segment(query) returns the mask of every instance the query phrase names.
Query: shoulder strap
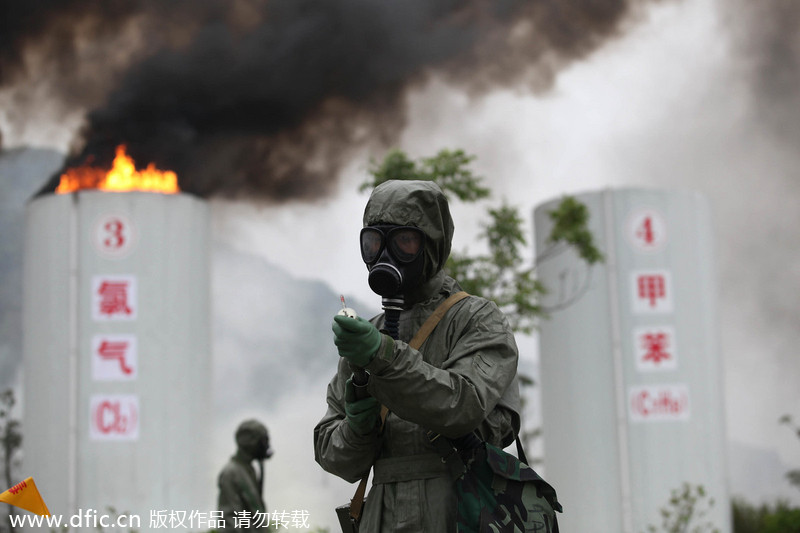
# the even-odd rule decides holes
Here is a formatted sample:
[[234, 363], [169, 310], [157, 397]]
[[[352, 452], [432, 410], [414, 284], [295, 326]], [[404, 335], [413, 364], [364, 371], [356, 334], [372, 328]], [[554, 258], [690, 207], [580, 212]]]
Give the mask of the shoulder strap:
[[[466, 291], [461, 291], [451, 295], [437, 307], [431, 315], [426, 320], [408, 344], [415, 349], [419, 349], [441, 320], [452, 306], [459, 301], [470, 295]], [[369, 477], [369, 472], [368, 472], [361, 480], [351, 501], [350, 510], [350, 517], [355, 521], [359, 520], [363, 505], [367, 482]], [[381, 419], [380, 432], [382, 433], [388, 411], [387, 407], [382, 405], [380, 415]]]
[[459, 301], [470, 295], [466, 291], [461, 291], [453, 294], [440, 304], [436, 309], [423, 324], [409, 343], [412, 348], [419, 349], [441, 320], [452, 306]]
[[518, 456], [518, 458], [521, 462], [526, 464], [526, 465], [530, 466], [527, 459], [522, 443], [520, 439], [519, 434], [517, 434], [515, 439]]

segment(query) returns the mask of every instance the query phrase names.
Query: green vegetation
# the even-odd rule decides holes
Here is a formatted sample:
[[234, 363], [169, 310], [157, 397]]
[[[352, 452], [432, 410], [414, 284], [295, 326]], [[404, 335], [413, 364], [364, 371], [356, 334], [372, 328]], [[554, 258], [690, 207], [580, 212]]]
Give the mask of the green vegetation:
[[[515, 331], [529, 334], [534, 330], [538, 320], [547, 314], [548, 309], [542, 306], [540, 300], [547, 290], [535, 277], [535, 265], [560, 249], [571, 246], [587, 264], [591, 265], [603, 260], [601, 252], [596, 248], [588, 224], [589, 215], [587, 207], [572, 197], [566, 196], [549, 215], [554, 224], [548, 239], [549, 248], [541, 253], [530, 267], [523, 266], [522, 250], [528, 245], [523, 228], [523, 221], [518, 208], [503, 203], [499, 206], [487, 208], [488, 221], [484, 222], [478, 239], [484, 241], [489, 252], [482, 254], [453, 251], [446, 266], [447, 273], [457, 279], [465, 291], [482, 296], [495, 302], [506, 315]], [[372, 162], [369, 171], [373, 178], [361, 185], [361, 190], [371, 189], [387, 180], [424, 180], [436, 182], [447, 195], [463, 202], [472, 203], [489, 198], [492, 192], [482, 185], [483, 178], [476, 176], [470, 168], [475, 156], [465, 154], [462, 150], [445, 150], [433, 156], [413, 160], [400, 150], [391, 150], [381, 162]]]
[[715, 500], [708, 496], [703, 486], [684, 483], [680, 489], [673, 490], [667, 505], [661, 509], [662, 525], [659, 527], [650, 524], [647, 528], [647, 533], [719, 533], [719, 529], [710, 521], [705, 518], [715, 504]]
[[[662, 518], [661, 528], [652, 525], [647, 528], [648, 533], [662, 532], [667, 533], [709, 533], [719, 531], [714, 525], [703, 519], [714, 504], [714, 500], [707, 496], [702, 486], [694, 487], [687, 483], [681, 489], [673, 491], [667, 506], [661, 510]], [[779, 501], [774, 504], [753, 505], [740, 497], [732, 499], [732, 533], [800, 533], [800, 508], [791, 505], [786, 501]], [[788, 426], [800, 439], [800, 428], [794, 422], [790, 415], [784, 415], [779, 419], [779, 423]], [[785, 475], [792, 485], [800, 489], [800, 469], [792, 469]]]
[[[800, 508], [792, 506], [786, 501], [779, 501], [772, 505], [764, 504], [757, 506], [749, 503], [740, 498], [735, 498], [732, 503], [733, 511], [733, 533], [800, 533]], [[779, 424], [788, 426], [800, 439], [800, 428], [787, 413], [779, 419]], [[793, 486], [800, 489], [800, 469], [794, 469], [787, 472], [786, 477]]]
[[800, 532], [800, 508], [791, 507], [788, 502], [780, 501], [773, 505], [764, 504], [757, 506], [750, 504], [739, 498], [735, 498], [732, 503], [733, 515], [733, 533], [795, 533]]

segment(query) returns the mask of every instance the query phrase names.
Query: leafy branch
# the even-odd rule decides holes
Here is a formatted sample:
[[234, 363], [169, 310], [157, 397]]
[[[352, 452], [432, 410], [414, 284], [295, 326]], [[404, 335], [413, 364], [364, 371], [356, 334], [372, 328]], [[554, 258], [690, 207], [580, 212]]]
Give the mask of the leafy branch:
[[[503, 202], [500, 206], [487, 209], [488, 221], [481, 224], [482, 231], [477, 237], [485, 242], [488, 250], [486, 254], [452, 253], [445, 267], [448, 274], [458, 280], [465, 291], [494, 301], [507, 317], [513, 330], [528, 334], [534, 330], [539, 319], [551, 312], [573, 304], [588, 288], [588, 279], [583, 288], [553, 307], [542, 307], [541, 300], [548, 290], [535, 276], [535, 266], [563, 251], [573, 247], [588, 266], [602, 261], [604, 256], [595, 246], [592, 234], [588, 228], [589, 212], [586, 206], [573, 197], [565, 196], [549, 215], [554, 224], [547, 240], [549, 247], [535, 259], [533, 266], [524, 268], [522, 250], [528, 245], [523, 230], [523, 221], [518, 208]], [[446, 195], [452, 195], [464, 202], [474, 203], [490, 196], [490, 190], [482, 185], [483, 178], [474, 174], [469, 166], [476, 158], [460, 150], [442, 150], [432, 157], [423, 157], [416, 161], [396, 149], [389, 152], [381, 162], [372, 161], [369, 170], [372, 178], [361, 185], [360, 190], [371, 189], [388, 180], [423, 180], [436, 182]]]
[[647, 528], [648, 533], [702, 533], [706, 532], [719, 533], [719, 529], [709, 520], [704, 520], [715, 504], [715, 500], [709, 497], [702, 485], [693, 486], [685, 482], [680, 489], [672, 490], [668, 505], [660, 510], [662, 520], [661, 529], [651, 524]]

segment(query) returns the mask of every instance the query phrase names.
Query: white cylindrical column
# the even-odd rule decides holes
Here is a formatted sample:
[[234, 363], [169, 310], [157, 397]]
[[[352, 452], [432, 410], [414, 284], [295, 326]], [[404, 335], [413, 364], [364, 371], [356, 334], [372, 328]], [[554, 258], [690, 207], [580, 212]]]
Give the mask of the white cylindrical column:
[[[731, 530], [727, 475], [721, 363], [717, 338], [715, 279], [710, 211], [704, 197], [692, 192], [634, 189], [622, 189], [576, 195], [590, 209], [590, 228], [606, 258], [605, 262], [590, 269], [571, 251], [553, 255], [538, 266], [539, 277], [550, 291], [543, 304], [562, 308], [542, 322], [540, 333], [541, 381], [546, 476], [556, 487], [564, 507], [563, 530], [594, 533], [645, 531], [649, 524], [661, 527], [660, 508], [669, 507], [670, 492], [686, 484], [702, 486], [714, 504], [707, 518], [725, 533]], [[560, 202], [554, 199], [537, 207], [534, 214], [537, 254], [549, 247], [546, 239], [553, 225], [547, 214]]]
[[33, 476], [52, 513], [70, 515], [83, 508], [104, 512], [110, 505], [120, 512], [140, 514], [146, 528], [150, 510], [209, 511], [215, 494], [213, 473], [209, 473], [205, 433], [210, 431], [210, 342], [209, 209], [205, 202], [187, 194], [81, 191], [62, 195], [46, 195], [33, 199], [27, 208], [24, 291], [24, 472]]

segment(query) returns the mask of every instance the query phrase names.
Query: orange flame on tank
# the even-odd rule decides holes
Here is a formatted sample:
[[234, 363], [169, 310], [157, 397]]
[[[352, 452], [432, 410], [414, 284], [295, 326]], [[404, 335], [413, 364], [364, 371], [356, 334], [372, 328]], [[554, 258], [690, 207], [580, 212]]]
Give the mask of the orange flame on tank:
[[156, 169], [154, 163], [150, 163], [145, 169], [137, 171], [133, 159], [126, 154], [126, 148], [123, 144], [116, 148], [116, 155], [111, 169], [107, 171], [93, 167], [87, 166], [69, 169], [60, 177], [60, 183], [55, 192], [61, 194], [86, 189], [96, 189], [107, 191], [125, 192], [130, 191], [144, 191], [171, 194], [180, 192], [178, 185], [176, 172], [170, 171], [163, 171]]

